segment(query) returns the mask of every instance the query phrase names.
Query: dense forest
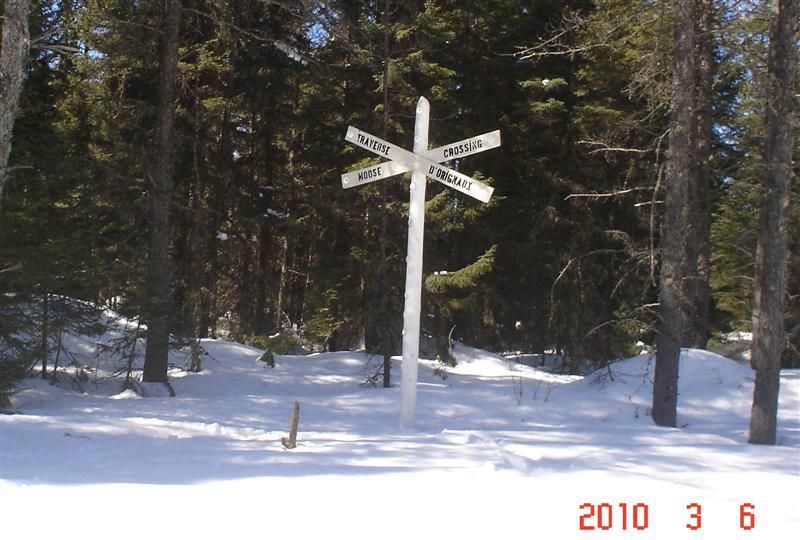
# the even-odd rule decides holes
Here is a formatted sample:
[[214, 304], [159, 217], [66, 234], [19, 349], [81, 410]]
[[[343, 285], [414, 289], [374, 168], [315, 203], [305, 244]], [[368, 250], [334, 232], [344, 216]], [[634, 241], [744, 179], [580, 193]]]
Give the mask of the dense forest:
[[[684, 345], [702, 347], [731, 331], [751, 330], [765, 144], [773, 2], [569, 0], [329, 0], [64, 0], [30, 3], [30, 41], [7, 169], [0, 170], [0, 293], [6, 312], [0, 333], [7, 337], [25, 327], [35, 354], [47, 354], [48, 334], [71, 323], [70, 310], [57, 308], [68, 297], [141, 318], [162, 335], [148, 335], [148, 348], [177, 338], [226, 337], [265, 346], [276, 333], [318, 349], [336, 350], [362, 347], [389, 355], [399, 353], [405, 268], [408, 175], [343, 191], [340, 174], [379, 162], [343, 139], [350, 125], [411, 149], [416, 100], [423, 95], [431, 102], [430, 147], [500, 129], [503, 146], [449, 165], [495, 188], [487, 205], [433, 182], [428, 185], [422, 328], [434, 343], [453, 338], [493, 350], [558, 351], [577, 363], [618, 358], [658, 341], [660, 291], [672, 285], [673, 259], [661, 250], [679, 240], [687, 246], [679, 277], [688, 284], [677, 298], [692, 306]], [[800, 366], [800, 190], [795, 181], [789, 199], [783, 366]], [[679, 153], [692, 175], [683, 189], [671, 181]], [[10, 309], [22, 300], [42, 304], [32, 320]], [[796, 150], [800, 139], [796, 124], [786, 133]], [[673, 195], [686, 222], [668, 209]], [[797, 62], [796, 41], [782, 55]], [[4, 13], [21, 0], [4, 0]]]

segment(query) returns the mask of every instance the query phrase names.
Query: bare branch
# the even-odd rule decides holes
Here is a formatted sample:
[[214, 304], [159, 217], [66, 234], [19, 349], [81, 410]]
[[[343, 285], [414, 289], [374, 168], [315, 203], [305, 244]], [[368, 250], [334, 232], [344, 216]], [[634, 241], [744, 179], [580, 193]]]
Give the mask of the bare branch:
[[[566, 12], [563, 17], [561, 27], [555, 28], [552, 36], [534, 45], [526, 47], [518, 47], [519, 51], [513, 55], [524, 60], [549, 56], [559, 56], [572, 55], [598, 48], [613, 47], [612, 41], [618, 33], [633, 21], [642, 15], [633, 9], [630, 16], [623, 19], [592, 41], [579, 45], [570, 44], [566, 38], [586, 25], [588, 19], [580, 16], [577, 12]], [[642, 24], [649, 25], [658, 21], [658, 16], [642, 22]]]
[[81, 52], [80, 48], [65, 45], [53, 44], [38, 44], [34, 45], [32, 44], [30, 49], [37, 50], [47, 50], [61, 54], [76, 54]]
[[[607, 326], [623, 322], [627, 322], [636, 324], [640, 326], [644, 329], [651, 329], [655, 330], [652, 325], [641, 320], [634, 316], [630, 316], [610, 320], [603, 322], [586, 332], [585, 337], [587, 337], [597, 332]], [[633, 310], [633, 314], [643, 313], [641, 312], [653, 314], [653, 308], [657, 308], [659, 304], [657, 303], [650, 303], [639, 306]]]
[[254, 31], [247, 30], [228, 21], [221, 20], [221, 18], [215, 16], [197, 9], [187, 7], [183, 7], [183, 11], [197, 15], [205, 18], [216, 23], [230, 28], [241, 34], [259, 41], [266, 42], [273, 42], [275, 39], [268, 38], [264, 35], [253, 32]]
[[535, 51], [534, 48], [530, 48], [520, 53], [516, 53], [516, 56], [523, 60], [528, 60], [534, 58], [539, 58], [549, 56], [561, 56], [572, 55], [577, 53], [584, 52], [594, 49], [609, 46], [604, 43], [575, 47], [567, 47], [556, 50]]
[[15, 265], [7, 268], [0, 268], [0, 274], [13, 271], [22, 270], [23, 266], [21, 262], [20, 262]]
[[[650, 253], [650, 261], [651, 263], [649, 279], [653, 286], [657, 287], [656, 279], [658, 262], [657, 259], [656, 236], [656, 231], [658, 226], [656, 208], [656, 202], [664, 203], [656, 200], [664, 184], [665, 164], [663, 161], [659, 167], [656, 186], [653, 192], [653, 196], [651, 201], [650, 216], [650, 229], [649, 233]], [[660, 154], [660, 140], [659, 142], [659, 151], [656, 152], [658, 157]]]
[[591, 155], [599, 153], [608, 152], [634, 153], [645, 154], [653, 151], [653, 149], [644, 149], [620, 147], [612, 147], [603, 141], [595, 140], [580, 140], [576, 143], [591, 146], [600, 147], [589, 151], [588, 154]]
[[568, 200], [572, 198], [608, 198], [627, 194], [632, 192], [643, 191], [650, 191], [654, 189], [653, 187], [637, 187], [605, 193], [574, 193], [566, 196], [564, 200]]
[[579, 263], [584, 259], [592, 256], [604, 254], [616, 254], [628, 251], [624, 249], [598, 249], [587, 253], [571, 258], [562, 269], [551, 286], [550, 293], [550, 312], [547, 326], [552, 327], [556, 315], [554, 306], [556, 305], [555, 298], [557, 285], [567, 273], [573, 265], [575, 263]]
[[637, 208], [640, 207], [655, 205], [659, 205], [664, 203], [664, 201], [660, 200], [655, 200], [653, 201], [648, 201], [636, 203], [633, 206]]

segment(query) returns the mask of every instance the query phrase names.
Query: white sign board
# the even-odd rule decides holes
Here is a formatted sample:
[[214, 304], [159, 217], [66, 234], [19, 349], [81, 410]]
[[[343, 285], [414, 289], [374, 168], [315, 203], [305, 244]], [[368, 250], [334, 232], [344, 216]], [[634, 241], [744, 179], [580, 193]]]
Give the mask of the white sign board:
[[[423, 153], [425, 157], [437, 163], [442, 163], [453, 159], [457, 159], [501, 146], [500, 130], [491, 132], [436, 148]], [[411, 167], [395, 161], [391, 161], [345, 173], [341, 175], [342, 185], [345, 189], [361, 185], [411, 171]]]
[[421, 173], [450, 187], [484, 202], [488, 202], [493, 192], [493, 188], [458, 172], [441, 165], [423, 155], [411, 152], [368, 133], [362, 131], [350, 126], [346, 135], [347, 140], [380, 156], [386, 157], [406, 166], [412, 171]]

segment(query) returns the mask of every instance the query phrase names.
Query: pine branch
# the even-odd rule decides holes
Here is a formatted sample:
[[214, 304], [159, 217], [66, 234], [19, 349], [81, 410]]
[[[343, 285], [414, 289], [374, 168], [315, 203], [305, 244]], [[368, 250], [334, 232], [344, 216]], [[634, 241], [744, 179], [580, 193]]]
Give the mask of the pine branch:
[[10, 267], [4, 268], [0, 268], [0, 274], [4, 273], [9, 272], [20, 270], [24, 267], [23, 266], [21, 262], [19, 262], [15, 265]]
[[654, 150], [650, 149], [645, 149], [622, 147], [613, 147], [602, 141], [596, 140], [579, 140], [576, 144], [583, 144], [583, 145], [599, 147], [589, 151], [588, 154], [593, 155], [598, 153], [609, 152], [632, 153], [646, 154]]
[[568, 200], [572, 198], [605, 198], [618, 196], [627, 194], [638, 191], [650, 191], [654, 189], [654, 187], [635, 187], [611, 192], [601, 193], [574, 193], [566, 196], [564, 200]]

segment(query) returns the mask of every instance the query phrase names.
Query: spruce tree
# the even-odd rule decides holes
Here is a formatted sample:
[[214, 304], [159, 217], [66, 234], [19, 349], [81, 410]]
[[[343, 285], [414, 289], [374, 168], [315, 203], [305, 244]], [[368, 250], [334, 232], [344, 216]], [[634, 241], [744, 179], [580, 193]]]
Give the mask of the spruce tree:
[[766, 97], [764, 167], [763, 174], [759, 220], [759, 238], [756, 261], [755, 298], [753, 329], [752, 363], [756, 372], [749, 442], [759, 444], [775, 444], [776, 438], [781, 355], [785, 345], [784, 308], [786, 285], [786, 266], [788, 258], [788, 210], [792, 172], [794, 105], [797, 71], [797, 43], [800, 9], [799, 0], [782, 0], [775, 5], [775, 17], [770, 32]]
[[31, 8], [31, 0], [4, 0], [2, 32], [0, 46], [0, 212], [2, 209], [3, 195], [8, 175], [8, 162], [11, 150], [14, 122], [17, 111], [18, 102], [25, 76], [25, 70], [30, 46], [29, 23], [28, 19]]
[[658, 327], [656, 366], [653, 400], [653, 420], [659, 425], [676, 427], [679, 362], [682, 348], [686, 344], [686, 332], [690, 327], [691, 309], [687, 286], [693, 276], [689, 275], [690, 263], [687, 257], [689, 222], [688, 191], [695, 181], [695, 141], [696, 72], [694, 52], [695, 40], [695, 11], [693, 1], [675, 0], [674, 5], [674, 46], [673, 89], [667, 170], [665, 183], [665, 215], [661, 233], [662, 263], [660, 272], [659, 309], [660, 323]]
[[148, 277], [147, 344], [143, 376], [143, 382], [167, 382], [167, 374], [172, 300], [170, 247], [170, 204], [173, 194], [175, 97], [177, 82], [178, 51], [180, 43], [181, 17], [181, 0], [167, 0], [160, 19], [159, 60], [156, 86], [155, 133], [148, 169], [150, 215], [149, 226], [149, 270]]

